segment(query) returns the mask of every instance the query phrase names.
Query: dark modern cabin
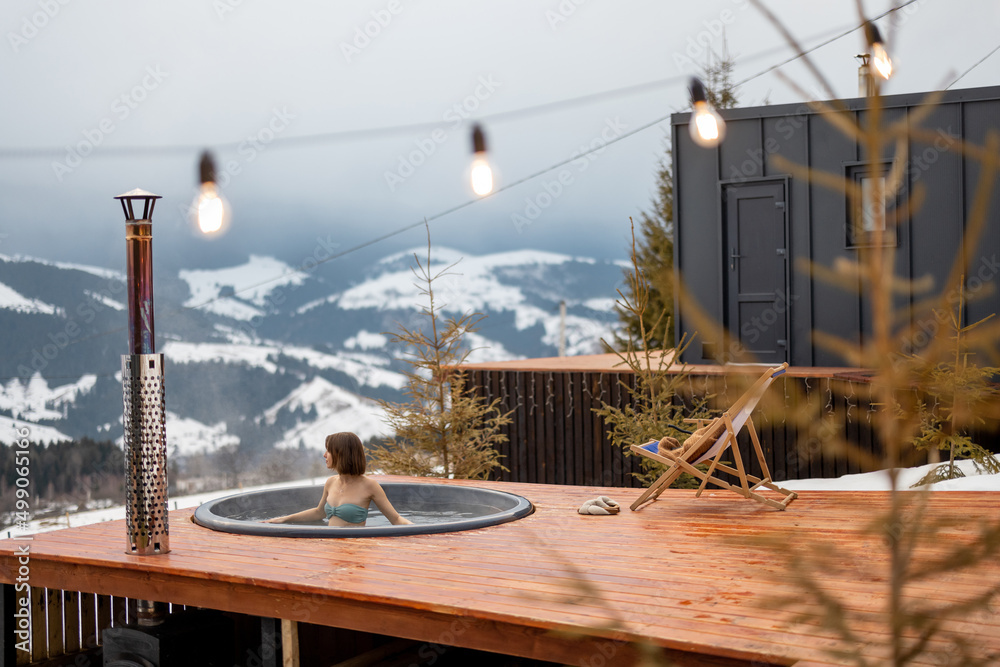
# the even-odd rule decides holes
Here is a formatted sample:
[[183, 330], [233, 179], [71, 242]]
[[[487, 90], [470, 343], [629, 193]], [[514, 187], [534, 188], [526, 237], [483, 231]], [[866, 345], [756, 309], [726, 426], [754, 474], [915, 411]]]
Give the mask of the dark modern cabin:
[[[725, 140], [713, 150], [699, 147], [689, 138], [689, 113], [672, 115], [675, 203], [675, 277], [691, 298], [677, 302], [677, 332], [696, 335], [683, 360], [694, 364], [744, 359], [806, 367], [851, 364], [813, 341], [817, 331], [858, 342], [871, 332], [870, 302], [865, 293], [836, 287], [815, 277], [809, 265], [843, 271], [876, 236], [870, 210], [853, 213], [846, 193], [798, 175], [780, 159], [852, 181], [864, 191], [887, 175], [897, 157], [893, 150], [871, 162], [856, 141], [834, 126], [823, 113], [804, 103], [720, 111], [728, 126]], [[916, 306], [942, 290], [954, 260], [961, 253], [980, 178], [980, 163], [959, 150], [959, 139], [982, 147], [989, 131], [1000, 131], [1000, 91], [1000, 86], [943, 92], [928, 116], [918, 118], [931, 94], [882, 96], [884, 126], [906, 118], [911, 131], [919, 129], [923, 137], [910, 136], [904, 177], [899, 191], [887, 200], [883, 242], [896, 245], [895, 275], [917, 285], [897, 296], [895, 307]], [[997, 275], [1000, 270], [1000, 196], [991, 197], [984, 232], [967, 257], [965, 323], [975, 322], [1000, 309]], [[939, 324], [932, 311], [915, 307], [909, 315], [914, 352]], [[871, 98], [839, 100], [849, 115], [864, 122], [873, 102]]]

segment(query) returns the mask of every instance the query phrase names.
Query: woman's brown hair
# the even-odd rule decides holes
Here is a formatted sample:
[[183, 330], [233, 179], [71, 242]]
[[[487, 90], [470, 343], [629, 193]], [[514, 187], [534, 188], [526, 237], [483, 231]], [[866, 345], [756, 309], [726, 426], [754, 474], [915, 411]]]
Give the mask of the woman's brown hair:
[[366, 470], [366, 460], [363, 445], [360, 439], [356, 434], [349, 432], [342, 432], [328, 435], [325, 442], [326, 450], [330, 453], [332, 466], [340, 475], [363, 475]]

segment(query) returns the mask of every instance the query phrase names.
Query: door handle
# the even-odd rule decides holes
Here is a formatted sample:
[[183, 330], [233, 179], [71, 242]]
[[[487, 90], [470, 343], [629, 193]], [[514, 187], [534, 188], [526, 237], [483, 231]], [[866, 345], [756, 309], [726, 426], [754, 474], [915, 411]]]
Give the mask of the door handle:
[[731, 270], [735, 270], [736, 260], [743, 257], [743, 255], [737, 253], [734, 247], [733, 249], [732, 247], [730, 256], [731, 262], [730, 261]]

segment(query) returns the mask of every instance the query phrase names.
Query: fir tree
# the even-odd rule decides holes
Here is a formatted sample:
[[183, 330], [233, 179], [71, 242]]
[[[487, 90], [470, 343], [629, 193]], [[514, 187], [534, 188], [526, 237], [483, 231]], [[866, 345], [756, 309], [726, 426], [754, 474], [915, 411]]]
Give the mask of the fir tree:
[[426, 329], [399, 327], [399, 333], [391, 334], [393, 342], [406, 346], [411, 371], [406, 373], [407, 383], [404, 393], [409, 400], [402, 404], [380, 401], [386, 415], [385, 420], [396, 436], [371, 450], [372, 465], [387, 473], [434, 477], [483, 479], [496, 467], [504, 470], [496, 447], [507, 440], [500, 428], [511, 421], [508, 415], [500, 412], [498, 398], [489, 403], [469, 386], [466, 374], [455, 368], [469, 356], [463, 341], [464, 334], [473, 331], [483, 316], [477, 313], [468, 313], [442, 322], [433, 287], [434, 281], [449, 273], [454, 264], [436, 273], [432, 269], [429, 229], [426, 263], [415, 255], [416, 266], [413, 270], [421, 292], [429, 303], [422, 310], [426, 318]]
[[997, 389], [991, 380], [1000, 373], [1000, 368], [979, 366], [971, 355], [964, 335], [994, 316], [993, 314], [971, 325], [961, 326], [965, 297], [960, 281], [959, 299], [955, 311], [948, 313], [934, 311], [938, 319], [947, 321], [953, 343], [953, 357], [936, 363], [913, 364], [923, 370], [919, 385], [924, 395], [915, 405], [920, 419], [920, 434], [914, 441], [915, 448], [948, 451], [949, 461], [933, 469], [914, 486], [919, 486], [964, 476], [963, 472], [955, 465], [956, 459], [971, 459], [979, 474], [1000, 474], [1000, 461], [968, 434], [968, 427], [985, 422], [979, 415], [986, 412], [986, 407], [997, 398]]
[[[673, 244], [674, 194], [673, 190], [672, 149], [667, 142], [664, 156], [657, 164], [657, 188], [650, 212], [640, 212], [639, 243], [634, 249], [638, 266], [645, 276], [649, 290], [647, 307], [641, 325], [636, 314], [619, 305], [616, 309], [624, 330], [623, 335], [616, 335], [615, 344], [618, 349], [626, 349], [628, 339], [639, 340], [643, 329], [649, 334], [648, 344], [654, 349], [666, 349], [674, 346], [674, 249]], [[708, 102], [716, 108], [734, 108], [737, 104], [735, 86], [732, 80], [735, 60], [724, 47], [722, 56], [707, 65], [702, 71]], [[634, 300], [631, 284], [626, 280], [626, 298]], [[661, 330], [653, 325], [662, 318], [668, 325]]]
[[[616, 353], [620, 359], [631, 371], [635, 379], [634, 386], [622, 381], [622, 390], [629, 395], [629, 402], [621, 408], [603, 402], [600, 408], [595, 409], [609, 427], [608, 436], [613, 444], [621, 447], [626, 456], [632, 455], [629, 445], [658, 440], [665, 435], [676, 435], [681, 441], [687, 438], [671, 426], [683, 425], [685, 418], [700, 418], [708, 416], [703, 400], [686, 407], [680, 399], [680, 389], [687, 380], [686, 367], [677, 368], [675, 362], [687, 345], [683, 339], [675, 350], [663, 351], [653, 342], [662, 340], [670, 325], [669, 316], [661, 311], [647, 328], [646, 322], [649, 312], [653, 289], [642, 271], [633, 222], [632, 233], [632, 270], [628, 272], [625, 291], [619, 290], [618, 308], [634, 317], [638, 331], [636, 335], [628, 334], [622, 351]], [[645, 485], [651, 483], [666, 469], [660, 464], [644, 457], [640, 461], [642, 472], [636, 475]], [[692, 487], [693, 476], [684, 473], [672, 486], [676, 488]]]

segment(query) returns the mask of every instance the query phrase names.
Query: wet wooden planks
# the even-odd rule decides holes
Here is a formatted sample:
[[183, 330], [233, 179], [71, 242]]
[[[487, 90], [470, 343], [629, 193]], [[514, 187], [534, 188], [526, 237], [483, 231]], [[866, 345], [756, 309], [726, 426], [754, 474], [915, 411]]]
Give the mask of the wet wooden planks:
[[[47, 587], [169, 601], [285, 618], [434, 642], [459, 627], [457, 645], [580, 664], [594, 651], [627, 650], [622, 641], [647, 641], [669, 650], [674, 659], [682, 655], [791, 664], [800, 659], [822, 662], [833, 641], [814, 623], [792, 625], [783, 613], [760, 607], [766, 596], [797, 592], [781, 560], [750, 541], [761, 536], [779, 542], [822, 540], [847, 554], [838, 572], [816, 573], [819, 579], [839, 592], [850, 610], [876, 612], [884, 607], [885, 558], [877, 539], [860, 529], [888, 499], [883, 493], [804, 493], [783, 513], [717, 490], [696, 500], [690, 491], [668, 491], [650, 507], [612, 517], [579, 516], [574, 509], [587, 498], [607, 494], [626, 506], [638, 493], [633, 489], [472, 482], [525, 495], [536, 504], [536, 513], [521, 521], [476, 531], [380, 539], [301, 540], [229, 535], [203, 529], [190, 522], [188, 512], [172, 513], [172, 553], [144, 559], [124, 554], [122, 521], [38, 535], [32, 543], [32, 580]], [[983, 590], [987, 582], [1000, 580], [1000, 568], [993, 566], [984, 571], [954, 575], [943, 590], [934, 580], [911, 589], [908, 595], [960, 600]], [[929, 499], [935, 516], [986, 516], [996, 508], [992, 494], [940, 493]], [[971, 639], [1000, 636], [1000, 620], [992, 616], [964, 626]], [[12, 542], [0, 541], [0, 580], [10, 581]], [[969, 539], [969, 530], [959, 522], [943, 535], [950, 540]]]

